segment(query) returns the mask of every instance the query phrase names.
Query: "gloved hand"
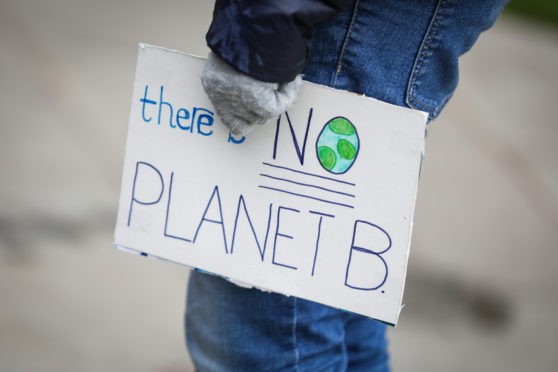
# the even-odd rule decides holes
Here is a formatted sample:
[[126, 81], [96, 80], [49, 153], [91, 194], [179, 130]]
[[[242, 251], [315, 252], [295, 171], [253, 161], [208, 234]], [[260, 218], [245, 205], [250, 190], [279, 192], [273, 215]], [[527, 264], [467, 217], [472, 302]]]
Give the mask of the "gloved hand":
[[233, 68], [220, 58], [217, 54], [210, 52], [202, 73], [201, 80], [204, 88], [215, 108], [218, 115], [223, 123], [236, 135], [246, 135], [257, 125], [264, 125], [268, 120], [276, 117], [288, 109], [295, 101], [302, 83], [301, 75], [297, 76], [294, 81], [286, 83], [273, 83], [261, 81], [238, 71]]

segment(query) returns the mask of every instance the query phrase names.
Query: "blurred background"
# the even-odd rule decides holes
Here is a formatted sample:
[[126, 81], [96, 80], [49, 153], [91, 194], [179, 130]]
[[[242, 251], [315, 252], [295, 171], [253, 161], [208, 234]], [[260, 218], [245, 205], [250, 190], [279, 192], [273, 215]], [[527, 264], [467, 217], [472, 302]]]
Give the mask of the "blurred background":
[[[188, 269], [175, 265], [115, 251], [112, 243], [137, 49], [140, 41], [206, 56], [204, 37], [211, 15], [212, 1], [0, 0], [0, 283], [0, 371], [193, 371], [184, 343], [182, 321]], [[493, 29], [482, 35], [472, 51], [461, 59], [461, 84], [442, 116], [429, 126], [426, 157], [423, 166], [403, 311], [397, 328], [390, 331], [394, 371], [558, 371], [558, 129], [555, 111], [558, 101], [558, 3], [552, 0], [525, 1], [513, 1]]]

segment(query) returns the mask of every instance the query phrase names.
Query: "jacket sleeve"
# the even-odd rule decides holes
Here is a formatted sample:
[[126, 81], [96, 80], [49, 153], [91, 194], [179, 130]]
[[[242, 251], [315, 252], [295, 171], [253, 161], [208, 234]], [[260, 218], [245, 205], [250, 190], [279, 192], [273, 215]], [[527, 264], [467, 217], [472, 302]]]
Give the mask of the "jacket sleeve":
[[212, 21], [206, 39], [209, 47], [233, 67], [259, 80], [271, 82], [291, 82], [304, 68], [309, 58], [312, 33], [315, 24], [331, 19], [349, 4], [353, 0], [216, 0]]

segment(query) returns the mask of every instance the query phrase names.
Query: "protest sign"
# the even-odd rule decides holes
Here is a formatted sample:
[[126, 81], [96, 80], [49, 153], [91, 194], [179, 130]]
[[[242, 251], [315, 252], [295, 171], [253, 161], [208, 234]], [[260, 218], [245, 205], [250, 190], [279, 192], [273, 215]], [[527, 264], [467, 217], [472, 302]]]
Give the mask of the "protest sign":
[[117, 247], [183, 264], [263, 289], [304, 298], [395, 324], [400, 313], [426, 120], [425, 113], [388, 104], [366, 97], [305, 82], [295, 105], [265, 126], [258, 127], [246, 137], [235, 137], [221, 124], [200, 83], [203, 59], [158, 47], [140, 44], [131, 110], [115, 239]]

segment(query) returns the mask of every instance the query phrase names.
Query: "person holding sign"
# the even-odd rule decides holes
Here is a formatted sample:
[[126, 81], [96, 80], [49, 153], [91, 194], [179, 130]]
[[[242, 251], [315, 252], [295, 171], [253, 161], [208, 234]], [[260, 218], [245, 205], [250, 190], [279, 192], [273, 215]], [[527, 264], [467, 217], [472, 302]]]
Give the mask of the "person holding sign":
[[[220, 118], [233, 134], [244, 135], [285, 111], [295, 100], [301, 84], [301, 75], [308, 81], [373, 97], [386, 102], [427, 112], [430, 120], [437, 117], [455, 90], [458, 80], [458, 57], [470, 49], [480, 33], [492, 25], [508, 0], [477, 0], [467, 1], [433, 0], [420, 1], [374, 0], [217, 0], [207, 38], [211, 51], [202, 76], [202, 83]], [[378, 321], [302, 299], [240, 287], [221, 278], [193, 271], [190, 278], [185, 319], [187, 344], [196, 368], [203, 371], [389, 371], [389, 359], [385, 334], [386, 326]]]

